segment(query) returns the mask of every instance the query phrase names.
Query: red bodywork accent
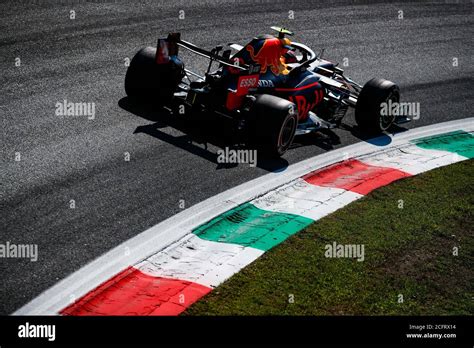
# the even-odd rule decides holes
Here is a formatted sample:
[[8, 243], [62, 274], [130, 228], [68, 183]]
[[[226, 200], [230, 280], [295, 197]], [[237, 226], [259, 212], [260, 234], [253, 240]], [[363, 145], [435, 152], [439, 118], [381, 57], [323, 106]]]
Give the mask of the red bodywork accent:
[[169, 55], [170, 57], [169, 50], [169, 44], [167, 40], [165, 39], [158, 39], [157, 48], [155, 59], [157, 64], [165, 64], [169, 62]]
[[278, 75], [286, 70], [286, 66], [282, 63], [281, 59], [285, 51], [282, 43], [280, 39], [276, 38], [270, 38], [264, 40], [262, 47], [256, 53], [254, 47], [250, 44], [246, 46], [246, 49], [249, 53], [250, 57], [253, 61], [261, 66], [260, 74], [265, 74], [269, 67], [273, 74]]
[[238, 109], [241, 105], [244, 98], [248, 93], [251, 88], [256, 88], [258, 85], [259, 77], [258, 73], [254, 75], [244, 75], [239, 77], [237, 83], [237, 87], [235, 91], [230, 90], [227, 96], [226, 107], [229, 110], [234, 110]]
[[[315, 89], [311, 95], [305, 94], [299, 94], [289, 96], [288, 98], [291, 102], [295, 103], [298, 111], [298, 120], [302, 121], [306, 120], [310, 111], [323, 100], [324, 96], [324, 89]], [[318, 87], [320, 83], [317, 82], [296, 88], [277, 88], [276, 90], [280, 92], [296, 92], [307, 89], [312, 88]]]

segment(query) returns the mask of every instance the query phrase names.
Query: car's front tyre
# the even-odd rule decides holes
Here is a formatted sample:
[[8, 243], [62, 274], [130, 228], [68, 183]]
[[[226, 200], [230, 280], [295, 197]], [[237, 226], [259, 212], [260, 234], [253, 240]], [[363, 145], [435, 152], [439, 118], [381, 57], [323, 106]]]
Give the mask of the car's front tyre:
[[355, 118], [357, 123], [362, 130], [371, 133], [379, 133], [388, 130], [394, 123], [396, 116], [391, 114], [390, 112], [382, 113], [383, 103], [398, 103], [400, 99], [400, 94], [399, 87], [394, 83], [385, 79], [373, 78], [366, 83], [359, 94], [355, 110]]

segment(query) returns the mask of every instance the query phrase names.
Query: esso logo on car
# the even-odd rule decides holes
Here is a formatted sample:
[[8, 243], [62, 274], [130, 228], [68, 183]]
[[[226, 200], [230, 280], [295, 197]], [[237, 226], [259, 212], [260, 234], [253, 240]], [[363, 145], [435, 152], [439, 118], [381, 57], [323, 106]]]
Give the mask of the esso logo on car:
[[242, 78], [240, 82], [239, 88], [253, 88], [257, 86], [258, 84], [258, 78], [256, 77], [249, 77], [247, 78]]

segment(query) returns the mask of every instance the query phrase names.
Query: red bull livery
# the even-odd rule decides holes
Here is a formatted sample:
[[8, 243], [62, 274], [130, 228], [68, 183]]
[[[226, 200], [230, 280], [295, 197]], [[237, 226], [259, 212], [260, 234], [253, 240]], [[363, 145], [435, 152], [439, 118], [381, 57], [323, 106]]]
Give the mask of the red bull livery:
[[[406, 118], [381, 112], [383, 103], [399, 103], [400, 95], [398, 86], [391, 81], [375, 78], [370, 80], [364, 85], [360, 85], [344, 75], [344, 71], [335, 63], [323, 59], [307, 46], [287, 39], [294, 34], [285, 28], [272, 27], [276, 34], [255, 37], [245, 45], [230, 44], [228, 49], [218, 45], [209, 51], [182, 40], [179, 33], [170, 33], [167, 38], [158, 40], [157, 48], [147, 47], [137, 53], [129, 66], [125, 79], [125, 89], [129, 98], [156, 103], [169, 107], [184, 106], [189, 109], [210, 112], [229, 118], [248, 146], [255, 147], [269, 156], [282, 156], [290, 147], [295, 136], [316, 132], [324, 128], [339, 127], [349, 108], [355, 108], [355, 118], [360, 129], [369, 133], [385, 132], [393, 125], [410, 121]], [[178, 53], [180, 47], [209, 60], [208, 69], [203, 74], [186, 68]]]

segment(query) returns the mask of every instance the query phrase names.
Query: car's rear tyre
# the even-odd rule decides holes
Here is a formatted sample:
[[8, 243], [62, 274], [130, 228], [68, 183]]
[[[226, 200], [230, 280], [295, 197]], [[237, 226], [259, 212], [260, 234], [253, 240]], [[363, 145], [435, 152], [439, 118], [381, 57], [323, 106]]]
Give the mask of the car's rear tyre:
[[251, 144], [255, 146], [266, 157], [280, 157], [286, 152], [291, 145], [293, 141], [298, 122], [296, 109], [294, 104], [285, 99], [270, 95], [263, 94], [257, 95], [255, 100], [250, 109], [252, 122], [251, 137]]
[[400, 95], [399, 87], [393, 82], [383, 79], [374, 78], [366, 83], [359, 94], [355, 110], [355, 118], [357, 123], [362, 130], [371, 133], [379, 133], [387, 130], [391, 127], [395, 120], [395, 116], [388, 113], [388, 115], [382, 115], [381, 111], [382, 103], [388, 103], [390, 99], [392, 103], [399, 103]]
[[134, 98], [142, 98], [161, 103], [164, 103], [172, 99], [174, 93], [183, 76], [184, 66], [180, 60], [176, 58], [165, 64], [157, 64], [155, 60], [156, 48], [151, 47], [147, 47], [140, 50], [133, 58], [127, 71], [125, 79], [125, 91], [128, 96]]

